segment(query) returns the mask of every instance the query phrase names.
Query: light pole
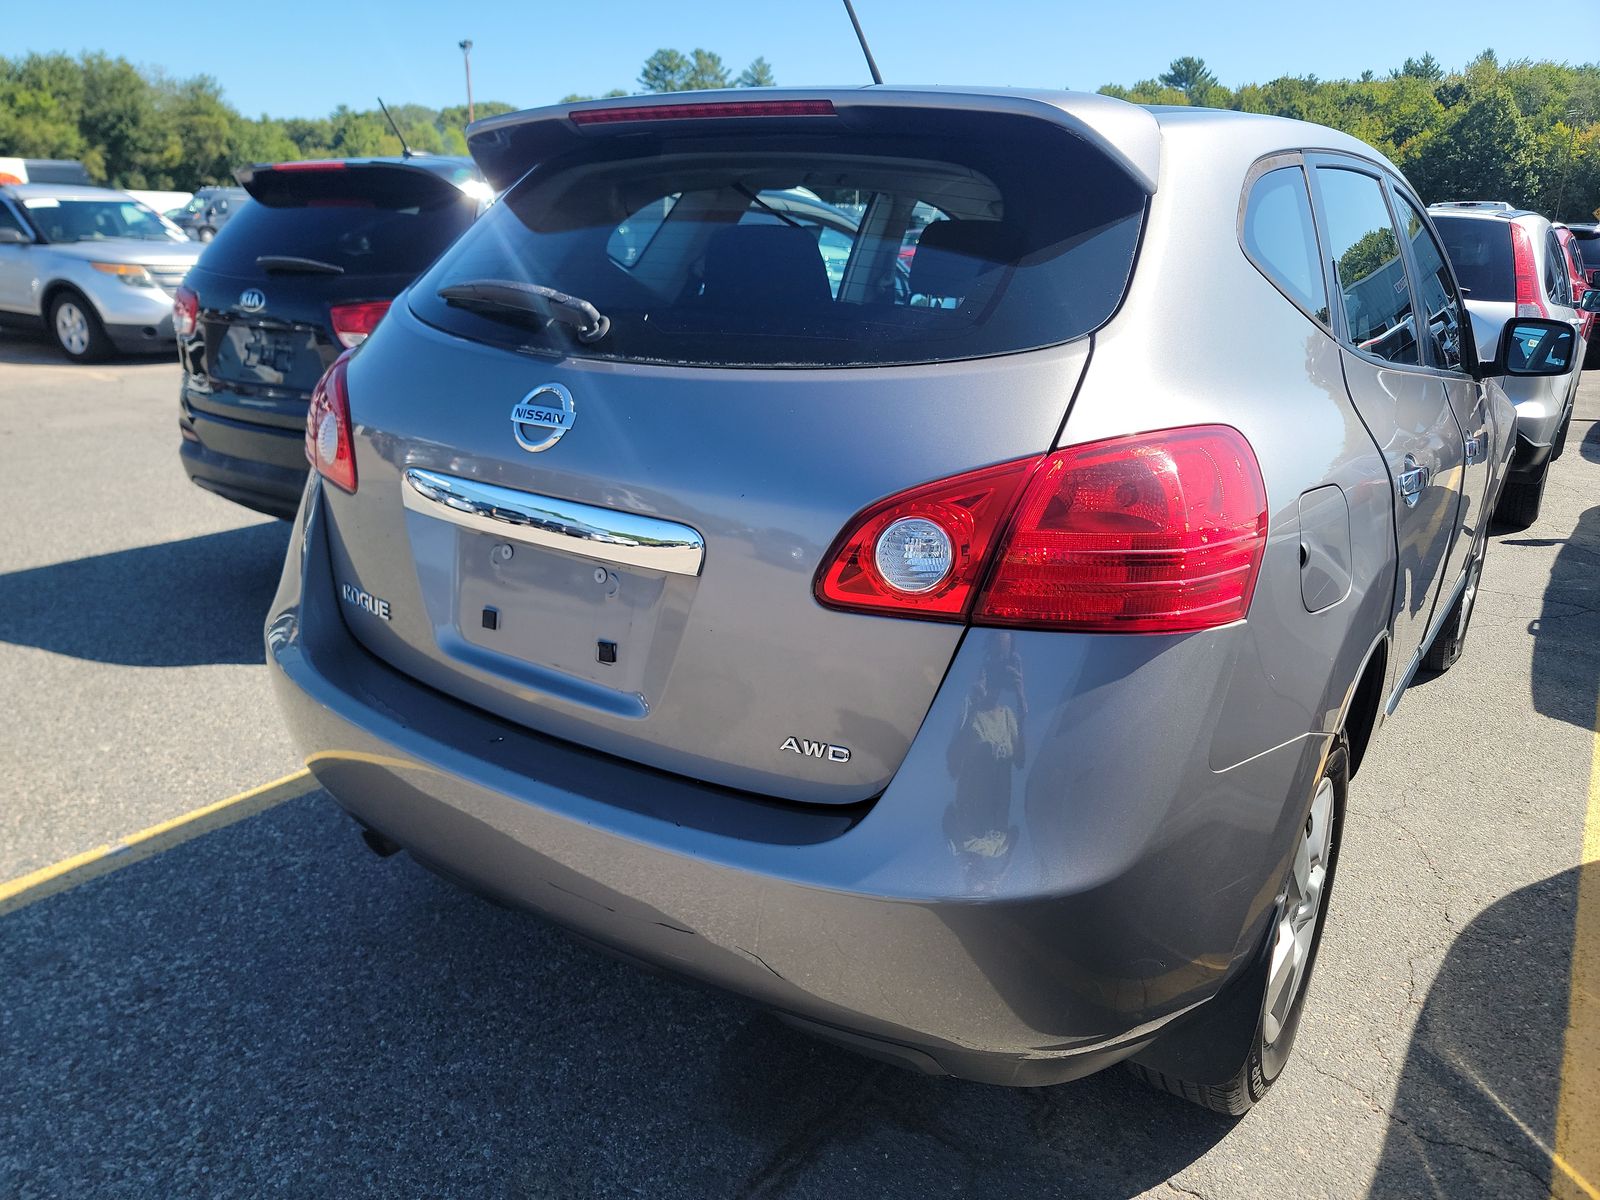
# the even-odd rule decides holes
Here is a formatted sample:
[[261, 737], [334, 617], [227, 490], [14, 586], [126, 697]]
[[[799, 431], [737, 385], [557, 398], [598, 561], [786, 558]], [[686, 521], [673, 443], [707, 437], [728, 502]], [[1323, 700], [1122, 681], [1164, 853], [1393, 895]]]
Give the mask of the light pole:
[[459, 46], [463, 53], [465, 69], [469, 125], [475, 118], [472, 91], [472, 86], [470, 62], [470, 53], [474, 44], [470, 38], [459, 42]]

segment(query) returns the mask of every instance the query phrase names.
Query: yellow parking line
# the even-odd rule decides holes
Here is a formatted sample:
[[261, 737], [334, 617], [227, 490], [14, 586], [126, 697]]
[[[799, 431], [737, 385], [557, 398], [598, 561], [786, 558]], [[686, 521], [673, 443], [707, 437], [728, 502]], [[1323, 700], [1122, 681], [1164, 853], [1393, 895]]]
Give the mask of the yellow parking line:
[[317, 783], [306, 768], [297, 772], [154, 825], [126, 837], [70, 857], [0, 885], [0, 916], [32, 903], [153, 856], [200, 835], [223, 827], [313, 790]]
[[1600, 1200], [1600, 713], [1597, 714], [1587, 811], [1579, 870], [1567, 1025], [1565, 1033], [1551, 1193], [1553, 1200]]

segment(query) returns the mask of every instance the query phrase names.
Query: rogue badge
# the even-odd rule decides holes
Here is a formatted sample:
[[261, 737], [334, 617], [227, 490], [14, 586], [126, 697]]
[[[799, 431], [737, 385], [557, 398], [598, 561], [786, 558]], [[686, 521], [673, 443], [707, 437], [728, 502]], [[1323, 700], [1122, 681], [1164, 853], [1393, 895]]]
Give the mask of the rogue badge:
[[511, 418], [515, 439], [522, 448], [530, 452], [538, 452], [548, 449], [563, 437], [573, 423], [575, 408], [571, 393], [562, 385], [550, 383], [533, 389], [513, 408]]

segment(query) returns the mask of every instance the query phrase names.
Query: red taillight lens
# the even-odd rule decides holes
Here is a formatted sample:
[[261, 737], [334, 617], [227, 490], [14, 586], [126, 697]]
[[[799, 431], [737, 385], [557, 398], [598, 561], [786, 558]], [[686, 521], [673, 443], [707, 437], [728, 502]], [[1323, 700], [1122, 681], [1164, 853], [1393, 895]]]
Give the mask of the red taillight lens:
[[332, 326], [339, 342], [349, 350], [363, 343], [390, 308], [391, 301], [383, 300], [332, 306], [330, 313]]
[[180, 286], [174, 294], [173, 310], [175, 335], [183, 337], [192, 335], [197, 330], [199, 308], [197, 294], [187, 287]]
[[347, 351], [336, 359], [316, 385], [308, 409], [305, 439], [306, 457], [323, 478], [351, 494], [358, 490], [347, 384], [347, 368], [350, 355]]
[[570, 119], [578, 126], [666, 120], [768, 117], [834, 116], [835, 111], [831, 100], [779, 100], [658, 104], [587, 109], [571, 112]]
[[1516, 297], [1516, 316], [1548, 317], [1548, 313], [1538, 287], [1537, 275], [1531, 238], [1525, 229], [1513, 223], [1509, 226], [1512, 236]]
[[[965, 619], [995, 537], [1021, 486], [1039, 461], [1032, 458], [1005, 463], [913, 488], [867, 508], [851, 522], [825, 558], [814, 585], [818, 600], [829, 607], [956, 621]], [[903, 564], [916, 568], [917, 542], [896, 537], [909, 527], [926, 535], [936, 530], [943, 534], [944, 570], [932, 569], [906, 588], [915, 571], [885, 571], [879, 551], [899, 547]]]
[[[985, 469], [913, 489], [872, 506], [853, 520], [817, 574], [816, 595], [824, 605], [868, 612], [1026, 628], [1122, 632], [1186, 632], [1229, 623], [1247, 615], [1264, 550], [1268, 523], [1264, 483], [1254, 453], [1240, 432], [1225, 426], [1199, 426], [1102, 441]], [[928, 590], [907, 591], [938, 570], [946, 542], [951, 548], [947, 574]]]
[[976, 623], [1041, 628], [1137, 632], [1176, 632], [1207, 628], [1242, 619], [1248, 610], [1265, 545], [1268, 522], [1264, 484], [1253, 452], [1240, 432], [1225, 426], [1201, 426], [1140, 435], [1070, 448], [1048, 456], [1033, 476], [1008, 527], [973, 617]]
[[344, 160], [328, 159], [321, 160], [306, 160], [275, 163], [265, 169], [281, 171], [330, 171], [347, 169], [347, 164]]

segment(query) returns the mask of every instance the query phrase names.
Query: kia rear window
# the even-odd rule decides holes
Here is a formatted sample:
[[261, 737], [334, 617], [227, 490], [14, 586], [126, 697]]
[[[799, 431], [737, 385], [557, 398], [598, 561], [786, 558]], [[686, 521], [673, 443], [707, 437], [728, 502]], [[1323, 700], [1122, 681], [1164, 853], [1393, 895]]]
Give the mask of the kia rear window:
[[430, 178], [396, 180], [399, 173], [354, 171], [320, 172], [286, 173], [281, 185], [262, 186], [261, 173], [256, 176], [256, 202], [237, 205], [203, 258], [207, 270], [235, 276], [262, 276], [256, 260], [262, 255], [294, 256], [332, 264], [351, 274], [414, 276], [436, 259], [476, 218], [478, 202], [452, 185]]
[[1435, 214], [1432, 220], [1443, 242], [1458, 280], [1467, 300], [1510, 302], [1516, 300], [1510, 226], [1502, 220], [1452, 217]]
[[[596, 140], [594, 148], [535, 168], [411, 289], [410, 305], [421, 319], [458, 335], [534, 354], [718, 366], [830, 367], [942, 361], [1035, 349], [1081, 337], [1106, 322], [1119, 304], [1131, 273], [1146, 197], [1134, 181], [1103, 154], [1059, 127], [1024, 118], [988, 117], [940, 135], [863, 133]], [[461, 284], [495, 281], [536, 297], [523, 306], [463, 298]], [[584, 323], [563, 306], [572, 298], [592, 306], [608, 323], [604, 336], [578, 338]], [[552, 309], [543, 288], [563, 295]]]

